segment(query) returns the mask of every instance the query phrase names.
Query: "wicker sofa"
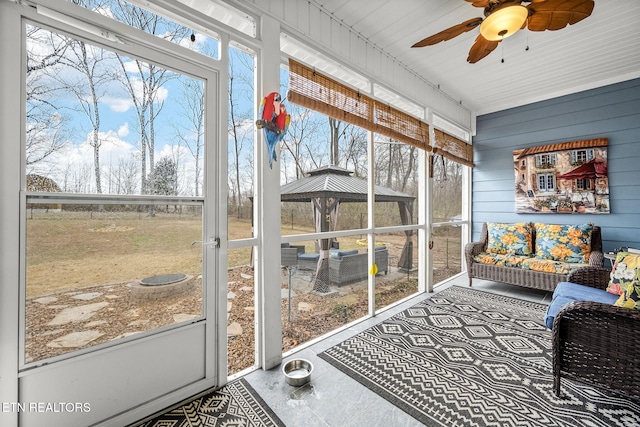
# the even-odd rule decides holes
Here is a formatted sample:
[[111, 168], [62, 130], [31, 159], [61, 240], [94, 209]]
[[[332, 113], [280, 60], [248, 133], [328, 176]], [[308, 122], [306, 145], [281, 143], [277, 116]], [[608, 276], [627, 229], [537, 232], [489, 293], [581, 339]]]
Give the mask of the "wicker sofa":
[[[487, 253], [489, 241], [488, 223], [483, 223], [479, 241], [468, 243], [465, 247], [465, 258], [470, 287], [474, 278], [496, 281], [532, 288], [553, 291], [559, 282], [567, 281], [569, 274], [575, 269], [586, 266], [602, 267], [604, 258], [602, 248], [600, 226], [592, 226], [590, 242], [590, 253], [587, 264], [573, 264], [557, 262], [536, 257], [536, 226], [541, 224], [525, 223], [519, 223], [529, 225], [531, 229], [530, 244], [532, 253], [527, 257], [534, 261], [541, 261], [536, 264], [546, 264], [556, 268], [554, 272], [531, 269], [529, 263], [524, 267], [515, 263], [510, 263], [508, 259], [500, 262], [490, 263], [483, 262], [483, 255]], [[564, 270], [560, 273], [556, 272]]]
[[[332, 249], [330, 253], [329, 262], [329, 272], [330, 282], [339, 286], [364, 280], [368, 277], [368, 256], [366, 252], [350, 251], [343, 251]], [[388, 251], [386, 247], [382, 246], [375, 249], [375, 261], [378, 268], [378, 274], [383, 273], [388, 274]]]
[[[586, 267], [577, 270], [568, 276], [569, 282], [561, 285], [573, 285], [564, 290], [575, 300], [562, 305], [552, 319], [552, 330], [554, 393], [559, 397], [561, 392], [560, 383], [561, 376], [621, 393], [637, 401], [640, 400], [640, 362], [638, 358], [640, 343], [635, 337], [635, 333], [640, 325], [640, 312], [637, 300], [637, 289], [634, 297], [633, 285], [624, 291], [624, 298], [617, 299], [616, 295], [607, 302], [595, 302], [590, 299], [598, 299], [602, 300], [602, 296], [591, 298], [597, 292], [603, 292], [614, 281], [613, 274], [606, 269]], [[580, 286], [588, 287], [592, 291], [579, 289]], [[563, 296], [554, 294], [554, 301]], [[640, 274], [636, 268], [635, 276]], [[552, 301], [550, 311], [554, 310]], [[547, 316], [555, 314], [548, 311]], [[610, 303], [611, 299], [616, 299], [614, 303]], [[561, 292], [561, 286], [556, 290]]]

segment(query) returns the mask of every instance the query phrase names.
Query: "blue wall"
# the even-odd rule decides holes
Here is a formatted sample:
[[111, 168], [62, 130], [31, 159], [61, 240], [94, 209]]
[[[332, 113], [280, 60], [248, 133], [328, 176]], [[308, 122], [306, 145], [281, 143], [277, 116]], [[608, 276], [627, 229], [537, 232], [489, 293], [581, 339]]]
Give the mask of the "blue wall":
[[[473, 240], [477, 240], [482, 222], [535, 222], [575, 224], [591, 222], [602, 227], [603, 249], [607, 251], [623, 246], [640, 247], [640, 78], [624, 82], [477, 117], [477, 132], [473, 140], [475, 167], [473, 171], [473, 185], [472, 202]], [[611, 214], [515, 214], [513, 150], [547, 144], [608, 137], [608, 170]]]

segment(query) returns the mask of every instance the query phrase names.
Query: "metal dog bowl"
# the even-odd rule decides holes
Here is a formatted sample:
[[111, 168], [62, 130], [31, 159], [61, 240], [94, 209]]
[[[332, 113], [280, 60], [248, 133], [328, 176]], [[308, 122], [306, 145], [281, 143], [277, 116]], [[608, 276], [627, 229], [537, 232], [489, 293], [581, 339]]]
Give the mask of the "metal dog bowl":
[[282, 370], [288, 384], [295, 386], [301, 386], [309, 382], [310, 380], [313, 369], [312, 363], [304, 359], [293, 359], [283, 365]]

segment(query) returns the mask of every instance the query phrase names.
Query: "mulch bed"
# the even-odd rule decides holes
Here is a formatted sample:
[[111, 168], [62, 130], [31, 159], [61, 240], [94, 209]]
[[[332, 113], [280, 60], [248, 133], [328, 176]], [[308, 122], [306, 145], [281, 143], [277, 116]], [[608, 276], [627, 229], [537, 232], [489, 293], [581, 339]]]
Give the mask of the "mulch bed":
[[[101, 335], [84, 346], [91, 346], [175, 323], [182, 316], [198, 316], [202, 310], [201, 279], [197, 279], [194, 288], [186, 294], [164, 298], [161, 303], [135, 300], [131, 297], [131, 285], [127, 283], [95, 286], [47, 295], [48, 299], [42, 300], [43, 296], [28, 299], [26, 305], [26, 363], [36, 361], [66, 353], [78, 348], [53, 347], [49, 344], [57, 338], [76, 332], [91, 330], [98, 331]], [[346, 290], [345, 294], [325, 297], [306, 292], [296, 291], [289, 306], [287, 297], [282, 299], [283, 339], [283, 353], [304, 343], [367, 315], [368, 299], [366, 286], [354, 286]], [[228, 313], [228, 326], [236, 322], [242, 329], [242, 334], [228, 337], [228, 365], [229, 375], [255, 365], [255, 355], [253, 269], [247, 266], [229, 270], [228, 276], [230, 309]], [[376, 296], [376, 308], [384, 307], [417, 291], [417, 279], [404, 279], [382, 284]], [[57, 325], [49, 324], [62, 309], [72, 307], [107, 302], [88, 319]], [[90, 300], [73, 298], [90, 292], [100, 294]], [[443, 280], [456, 272], [442, 269], [437, 271]], [[286, 293], [286, 278], [283, 273], [283, 287]], [[291, 312], [291, 321], [289, 321], [289, 308]]]

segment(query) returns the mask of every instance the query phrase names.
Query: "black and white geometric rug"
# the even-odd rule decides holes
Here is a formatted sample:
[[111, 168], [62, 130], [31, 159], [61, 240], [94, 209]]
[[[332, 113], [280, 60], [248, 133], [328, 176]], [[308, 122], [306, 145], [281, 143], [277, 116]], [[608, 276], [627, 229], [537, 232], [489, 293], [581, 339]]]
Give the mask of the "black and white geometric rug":
[[461, 287], [451, 287], [375, 326], [321, 353], [320, 357], [406, 412], [427, 426], [574, 426], [579, 427], [640, 426], [640, 405], [592, 387], [567, 380], [562, 381], [563, 398], [557, 399], [552, 391], [551, 350], [550, 332], [543, 326], [544, 305]]
[[141, 424], [136, 424], [136, 427], [211, 427], [215, 426], [222, 427], [251, 427], [274, 426], [285, 427], [282, 422], [248, 383], [242, 378], [232, 382], [217, 390], [192, 400], [188, 401], [173, 409]]

